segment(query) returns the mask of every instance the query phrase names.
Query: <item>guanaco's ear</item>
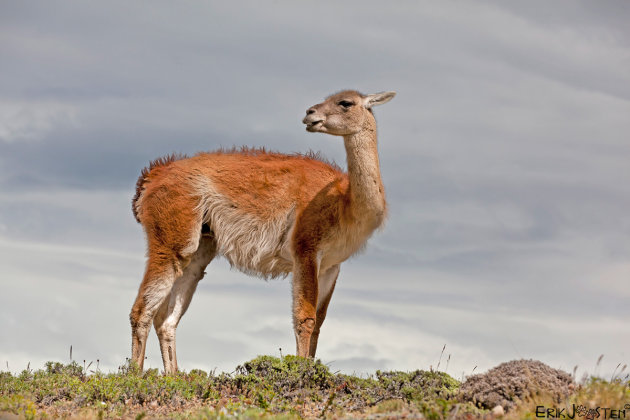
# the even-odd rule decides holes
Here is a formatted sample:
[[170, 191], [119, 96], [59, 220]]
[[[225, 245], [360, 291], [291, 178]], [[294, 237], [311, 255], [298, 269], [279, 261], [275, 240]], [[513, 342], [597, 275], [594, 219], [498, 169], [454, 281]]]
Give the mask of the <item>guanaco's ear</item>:
[[382, 92], [374, 94], [366, 95], [364, 99], [364, 107], [370, 109], [372, 106], [379, 105], [386, 103], [392, 99], [397, 93], [393, 91], [387, 92]]

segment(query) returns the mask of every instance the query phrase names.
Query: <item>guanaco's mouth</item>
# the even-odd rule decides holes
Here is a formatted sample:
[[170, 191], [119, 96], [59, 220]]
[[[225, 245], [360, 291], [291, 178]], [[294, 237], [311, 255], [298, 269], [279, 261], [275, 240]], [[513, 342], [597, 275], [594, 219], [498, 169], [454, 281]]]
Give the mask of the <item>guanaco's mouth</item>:
[[310, 122], [306, 124], [306, 130], [310, 132], [316, 131], [319, 128], [323, 125], [323, 120], [320, 120], [316, 121]]

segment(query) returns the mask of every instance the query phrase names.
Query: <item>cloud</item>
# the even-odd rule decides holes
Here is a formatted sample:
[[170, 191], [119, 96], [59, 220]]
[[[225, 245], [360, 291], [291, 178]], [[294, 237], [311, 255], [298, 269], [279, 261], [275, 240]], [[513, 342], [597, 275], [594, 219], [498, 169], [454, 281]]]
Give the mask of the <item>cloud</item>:
[[69, 190], [56, 188], [49, 191], [31, 190], [0, 193], [0, 222], [5, 228], [2, 232], [2, 238], [6, 241], [14, 241], [17, 248], [21, 242], [46, 244], [59, 247], [60, 252], [68, 246], [73, 247], [82, 246], [88, 249], [108, 249], [117, 250], [121, 253], [128, 251], [141, 256], [144, 247], [141, 227], [134, 220], [131, 211], [132, 190], [114, 191], [87, 191], [80, 189]]
[[[413, 270], [393, 272], [373, 266], [362, 267], [366, 261], [358, 259], [343, 270], [320, 340], [319, 356], [334, 369], [346, 372], [369, 373], [378, 368], [406, 370], [437, 365], [442, 345], [448, 345], [441, 366], [450, 353], [449, 372], [458, 375], [479, 365], [479, 370], [491, 367], [496, 361], [520, 357], [536, 357], [555, 364], [577, 363], [587, 367], [602, 346], [609, 348], [624, 342], [625, 325], [615, 310], [604, 316], [594, 315], [592, 302], [598, 291], [591, 289], [589, 307], [584, 307], [563, 292], [549, 301], [543, 287], [533, 302], [527, 292], [529, 285], [523, 285], [523, 292], [517, 291], [508, 282], [504, 288], [493, 286], [494, 282], [467, 285], [472, 279], [444, 278], [444, 270], [436, 270], [432, 276]], [[3, 354], [13, 367], [29, 358], [33, 362], [46, 359], [65, 360], [69, 345], [73, 343], [75, 359], [99, 360], [103, 369], [115, 369], [127, 355], [129, 329], [127, 315], [141, 277], [142, 255], [81, 247], [55, 246], [2, 240], [0, 244], [6, 278], [19, 279], [5, 284], [2, 302], [3, 340]], [[181, 367], [230, 370], [238, 363], [261, 354], [291, 354], [294, 344], [291, 322], [289, 280], [264, 282], [229, 269], [225, 261], [218, 260], [211, 264], [178, 331], [178, 351]], [[152, 367], [161, 365], [157, 342], [152, 332], [147, 354]], [[524, 294], [523, 301], [511, 299], [509, 293]], [[613, 360], [623, 354], [612, 350], [606, 354]], [[382, 280], [386, 275], [392, 279], [384, 290]], [[566, 347], [582, 336], [579, 347]], [[567, 310], [573, 305], [581, 309], [577, 314]], [[32, 308], [48, 308], [44, 313]]]
[[[592, 6], [589, 2], [555, 3], [543, 9], [532, 3], [506, 2], [460, 5], [444, 3], [428, 5], [402, 4], [384, 10], [379, 2], [324, 3], [326, 19], [300, 3], [246, 4], [250, 13], [242, 15], [243, 4], [207, 3], [177, 7], [159, 1], [150, 8], [113, 1], [102, 5], [54, 2], [12, 4], [3, 9], [1, 30], [0, 133], [0, 263], [3, 267], [0, 319], [3, 323], [1, 356], [18, 366], [29, 360], [64, 359], [72, 343], [77, 358], [98, 359], [113, 369], [129, 354], [128, 313], [143, 272], [143, 232], [130, 213], [130, 201], [139, 171], [152, 159], [171, 152], [189, 153], [236, 145], [264, 146], [285, 152], [317, 150], [343, 165], [345, 153], [341, 139], [307, 134], [300, 122], [306, 108], [337, 89], [356, 88], [364, 92], [398, 90], [395, 100], [375, 112], [379, 125], [379, 149], [390, 214], [386, 227], [372, 238], [363, 254], [344, 264], [322, 335], [319, 353], [335, 369], [365, 371], [378, 368], [414, 369], [435, 366], [444, 343], [452, 356], [449, 369], [457, 376], [517, 357], [536, 357], [571, 370], [574, 363], [589, 367], [605, 349], [629, 347], [625, 328], [630, 224], [629, 165], [630, 98], [628, 5]], [[293, 352], [289, 281], [264, 283], [232, 271], [220, 260], [212, 263], [178, 331], [180, 366], [227, 370], [255, 355]], [[148, 359], [154, 368], [162, 364], [153, 334]], [[619, 349], [606, 354], [615, 364], [629, 357]]]
[[78, 123], [77, 115], [77, 111], [74, 106], [62, 103], [46, 102], [31, 103], [23, 102], [0, 102], [0, 140], [6, 142], [12, 142], [30, 140], [40, 140], [45, 138], [50, 132], [59, 127], [76, 127]]

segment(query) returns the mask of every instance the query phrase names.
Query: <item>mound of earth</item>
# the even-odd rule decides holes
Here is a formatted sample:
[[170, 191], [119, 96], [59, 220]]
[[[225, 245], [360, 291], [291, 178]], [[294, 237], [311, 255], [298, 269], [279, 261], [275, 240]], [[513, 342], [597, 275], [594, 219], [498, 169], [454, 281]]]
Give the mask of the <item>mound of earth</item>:
[[575, 384], [571, 375], [563, 371], [552, 368], [542, 362], [534, 360], [516, 360], [503, 363], [485, 373], [469, 377], [460, 387], [459, 399], [468, 402], [472, 402], [480, 408], [491, 409], [499, 405], [508, 410], [514, 407], [519, 400], [524, 400], [539, 395], [551, 396], [557, 403], [567, 397], [574, 388]]

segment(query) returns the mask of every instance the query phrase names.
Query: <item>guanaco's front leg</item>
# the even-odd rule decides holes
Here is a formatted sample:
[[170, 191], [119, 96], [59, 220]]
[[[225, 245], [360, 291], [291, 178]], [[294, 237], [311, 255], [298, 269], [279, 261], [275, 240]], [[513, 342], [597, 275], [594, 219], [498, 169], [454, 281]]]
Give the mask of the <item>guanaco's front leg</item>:
[[293, 285], [292, 289], [293, 297], [293, 323], [296, 340], [296, 355], [308, 358], [311, 338], [316, 325], [316, 311], [318, 295], [317, 268], [316, 258], [306, 257], [295, 263], [293, 274]]
[[316, 319], [316, 323], [310, 342], [309, 357], [315, 357], [316, 350], [321, 327], [326, 317], [327, 309], [332, 296], [340, 269], [340, 265], [335, 265], [318, 274], [318, 293]]

